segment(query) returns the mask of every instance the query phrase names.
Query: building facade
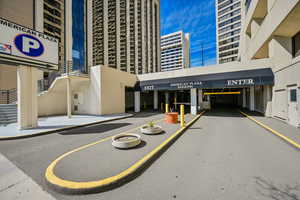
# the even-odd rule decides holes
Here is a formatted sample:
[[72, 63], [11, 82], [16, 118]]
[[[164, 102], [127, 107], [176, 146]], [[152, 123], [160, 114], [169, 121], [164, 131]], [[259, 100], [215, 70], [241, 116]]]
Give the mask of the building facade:
[[[15, 23], [34, 29], [36, 25], [34, 11], [35, 0], [28, 0], [25, 5], [20, 6], [20, 1], [16, 0], [1, 0], [0, 3], [0, 17]], [[6, 92], [14, 91], [17, 87], [17, 68], [12, 66], [5, 63], [0, 62], [0, 99], [4, 99], [7, 98]], [[0, 100], [0, 104], [2, 103], [6, 103], [6, 101], [4, 101]]]
[[186, 68], [190, 68], [190, 36], [188, 33], [184, 35], [183, 31], [177, 31], [179, 32], [172, 33], [161, 37], [161, 71], [168, 71]]
[[[299, 126], [300, 122], [300, 75], [300, 26], [299, 22], [300, 14], [300, 1], [298, 0], [283, 1], [257, 0], [245, 0], [243, 3], [242, 17], [243, 24], [241, 46], [239, 56], [242, 62], [247, 63], [254, 60], [269, 60], [275, 79], [272, 94], [272, 101], [270, 102], [272, 105], [272, 116], [285, 121], [295, 126]], [[256, 88], [256, 90], [260, 90], [262, 88]]]
[[104, 65], [135, 74], [151, 73], [160, 71], [160, 0], [93, 0], [93, 65]]
[[60, 73], [65, 73], [66, 71], [65, 62], [65, 35], [64, 28], [65, 30], [64, 9], [64, 0], [45, 0], [43, 1], [37, 1], [37, 3], [42, 8], [39, 8], [38, 13], [39, 12], [43, 11], [43, 22], [39, 28], [40, 30], [41, 31], [50, 36], [57, 38], [59, 41], [59, 57]]
[[217, 63], [220, 64], [235, 61], [237, 61], [238, 57], [238, 51], [240, 38], [241, 20], [241, 0], [216, 0], [216, 28], [217, 56]]

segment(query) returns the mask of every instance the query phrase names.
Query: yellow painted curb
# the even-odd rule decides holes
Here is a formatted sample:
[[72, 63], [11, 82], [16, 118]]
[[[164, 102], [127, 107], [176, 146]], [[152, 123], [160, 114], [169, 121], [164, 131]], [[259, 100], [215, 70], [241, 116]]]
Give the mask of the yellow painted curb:
[[239, 111], [241, 114], [245, 116], [249, 119], [253, 121], [264, 128], [272, 133], [277, 136], [284, 140], [295, 147], [299, 149], [300, 149], [300, 144], [299, 144], [291, 139], [282, 134], [266, 125], [261, 122], [260, 122], [253, 117], [252, 117], [245, 113], [241, 111]]
[[36, 133], [26, 134], [19, 135], [13, 136], [0, 136], [0, 141], [3, 140], [9, 140], [20, 139], [27, 138], [44, 135], [50, 134], [63, 131], [79, 128], [89, 126], [95, 125], [108, 122], [125, 119], [128, 118], [133, 117], [133, 115], [128, 115], [130, 116], [126, 116], [119, 118], [109, 119], [101, 121], [97, 121], [95, 122], [78, 125], [73, 126], [69, 126], [62, 128], [46, 131]]
[[[45, 173], [45, 177], [48, 182], [53, 185], [63, 190], [72, 191], [83, 191], [83, 192], [95, 189], [100, 189], [107, 186], [120, 182], [125, 178], [131, 175], [144, 165], [148, 161], [159, 152], [166, 146], [175, 138], [187, 129], [191, 125], [203, 115], [206, 112], [204, 111], [198, 115], [192, 120], [184, 127], [179, 129], [178, 131], [173, 134], [158, 146], [145, 156], [130, 167], [129, 168], [114, 176], [103, 179], [102, 180], [86, 182], [77, 182], [65, 180], [58, 177], [54, 174], [54, 169], [58, 162], [67, 156], [71, 154], [92, 146], [108, 140], [113, 136], [108, 137], [96, 142], [89, 144], [83, 146], [66, 153], [61, 156], [52, 162], [48, 167]], [[137, 129], [145, 125], [143, 125], [135, 128], [125, 132], [128, 132]]]

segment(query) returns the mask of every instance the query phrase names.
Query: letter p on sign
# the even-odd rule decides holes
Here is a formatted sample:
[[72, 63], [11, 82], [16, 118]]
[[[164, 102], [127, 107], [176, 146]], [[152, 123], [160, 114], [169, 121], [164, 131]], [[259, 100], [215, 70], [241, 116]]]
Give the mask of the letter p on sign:
[[23, 47], [22, 51], [27, 53], [31, 53], [30, 52], [31, 49], [35, 50], [33, 49], [38, 49], [40, 45], [38, 41], [32, 39], [27, 37], [23, 37], [23, 42], [22, 47]]
[[40, 40], [31, 35], [25, 34], [20, 34], [15, 37], [15, 41], [14, 42], [17, 49], [22, 53], [27, 56], [32, 57], [36, 57], [41, 56], [44, 52], [44, 47]]

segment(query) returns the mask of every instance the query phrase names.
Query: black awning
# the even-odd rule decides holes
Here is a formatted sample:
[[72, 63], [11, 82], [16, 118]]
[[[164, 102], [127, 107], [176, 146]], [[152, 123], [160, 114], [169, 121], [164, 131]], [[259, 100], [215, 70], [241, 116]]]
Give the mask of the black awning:
[[137, 86], [138, 90], [144, 91], [159, 90], [180, 90], [196, 88], [207, 88], [205, 89], [214, 88], [232, 88], [253, 86], [264, 85], [274, 85], [274, 74], [270, 68], [259, 69], [249, 70], [230, 72], [211, 74], [200, 75], [192, 76], [188, 76], [173, 78], [152, 80], [146, 81], [140, 81]]

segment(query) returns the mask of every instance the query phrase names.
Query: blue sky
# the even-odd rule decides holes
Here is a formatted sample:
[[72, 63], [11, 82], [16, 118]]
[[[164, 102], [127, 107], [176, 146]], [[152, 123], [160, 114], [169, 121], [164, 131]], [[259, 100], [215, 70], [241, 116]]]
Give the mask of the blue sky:
[[204, 47], [204, 57], [205, 65], [211, 65], [216, 63], [216, 41], [215, 18], [215, 0], [161, 0], [161, 34], [163, 35], [181, 30], [185, 32], [190, 33], [191, 47], [191, 66], [194, 67], [201, 66], [202, 62], [201, 49], [201, 43]]

